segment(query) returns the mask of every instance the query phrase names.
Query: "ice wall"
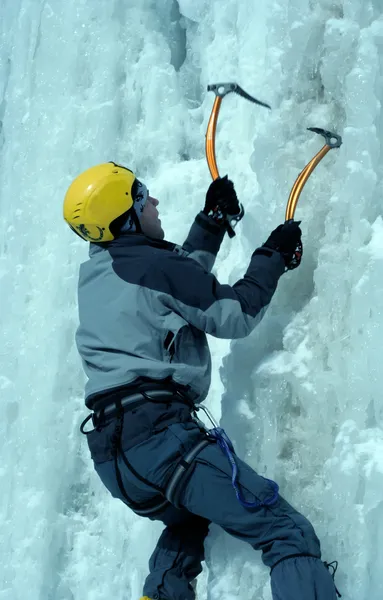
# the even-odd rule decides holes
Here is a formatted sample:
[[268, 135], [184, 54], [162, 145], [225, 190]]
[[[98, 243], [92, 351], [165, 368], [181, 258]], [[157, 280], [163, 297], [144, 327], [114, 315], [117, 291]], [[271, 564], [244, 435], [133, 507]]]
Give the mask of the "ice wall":
[[[302, 220], [305, 255], [301, 268], [283, 278], [264, 321], [249, 338], [231, 344], [210, 340], [216, 367], [209, 404], [218, 417], [222, 400], [222, 421], [241, 455], [261, 473], [277, 479], [286, 498], [312, 520], [322, 540], [326, 560], [339, 559], [337, 582], [346, 599], [381, 599], [383, 446], [380, 353], [383, 249], [381, 141], [383, 132], [382, 99], [383, 24], [381, 0], [259, 1], [114, 1], [3, 0], [0, 8], [0, 323], [3, 339], [0, 354], [0, 383], [3, 417], [0, 421], [0, 524], [0, 599], [10, 600], [102, 600], [108, 597], [139, 599], [147, 561], [162, 526], [135, 517], [108, 496], [95, 477], [78, 425], [85, 413], [82, 400], [83, 376], [73, 341], [76, 324], [76, 280], [78, 265], [86, 257], [86, 246], [67, 230], [62, 220], [62, 198], [73, 176], [99, 161], [115, 159], [135, 169], [158, 198], [167, 238], [180, 243], [203, 201], [209, 178], [204, 155], [204, 136], [213, 100], [205, 85], [219, 81], [236, 81], [252, 94], [273, 105], [271, 113], [232, 95], [224, 101], [217, 134], [217, 158], [221, 173], [230, 173], [247, 213], [234, 240], [226, 240], [216, 264], [219, 280], [233, 282], [243, 273], [252, 252], [283, 219], [286, 201], [294, 179], [323, 142], [305, 129], [309, 126], [332, 128], [343, 136], [343, 148], [331, 152], [320, 164], [302, 194], [296, 217]], [[224, 600], [240, 597], [270, 600], [268, 574], [256, 553], [213, 527], [208, 544], [208, 567], [199, 583], [199, 597]]]

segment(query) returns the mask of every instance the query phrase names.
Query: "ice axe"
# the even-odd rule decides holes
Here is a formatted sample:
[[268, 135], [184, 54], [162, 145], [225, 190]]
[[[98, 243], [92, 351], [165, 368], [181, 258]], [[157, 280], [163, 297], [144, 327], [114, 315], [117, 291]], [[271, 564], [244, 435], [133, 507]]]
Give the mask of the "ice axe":
[[318, 164], [331, 149], [340, 147], [342, 143], [342, 138], [335, 133], [319, 128], [312, 127], [307, 129], [321, 135], [325, 138], [326, 142], [322, 148], [304, 168], [298, 176], [292, 188], [287, 204], [285, 216], [286, 221], [293, 219], [298, 200], [303, 188], [311, 174]]
[[[219, 113], [223, 98], [228, 94], [232, 92], [237, 94], [251, 102], [265, 107], [271, 109], [269, 105], [254, 98], [245, 91], [236, 83], [219, 83], [208, 85], [207, 90], [215, 92], [215, 99], [208, 124], [206, 135], [206, 156], [211, 176], [213, 180], [217, 179], [219, 176], [215, 153], [215, 143], [216, 129]], [[226, 227], [228, 234], [231, 238], [235, 236], [234, 228], [244, 214], [242, 203], [240, 206], [241, 210], [238, 215], [227, 215], [226, 222]]]
[[[331, 149], [340, 147], [342, 143], [342, 138], [338, 134], [319, 128], [312, 127], [307, 129], [324, 137], [326, 141], [325, 145], [322, 148], [311, 160], [304, 168], [298, 176], [294, 184], [290, 193], [286, 208], [285, 217], [285, 222], [293, 220], [297, 204], [302, 190], [308, 179], [318, 164]], [[302, 243], [300, 242], [295, 251], [293, 259], [289, 266], [289, 271], [299, 266], [303, 250]]]

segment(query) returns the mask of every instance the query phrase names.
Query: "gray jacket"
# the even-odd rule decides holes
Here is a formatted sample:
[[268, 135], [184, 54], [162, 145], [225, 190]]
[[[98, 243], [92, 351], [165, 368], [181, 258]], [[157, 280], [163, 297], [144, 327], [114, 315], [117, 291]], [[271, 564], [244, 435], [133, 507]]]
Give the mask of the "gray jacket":
[[284, 261], [279, 253], [262, 247], [254, 252], [244, 277], [231, 286], [220, 284], [214, 275], [210, 273], [224, 236], [224, 229], [199, 212], [182, 247], [165, 241], [154, 240], [141, 234], [126, 234], [107, 244], [90, 244], [89, 259], [81, 265], [78, 286], [79, 324], [76, 336], [76, 342], [88, 380], [85, 391], [86, 404], [91, 409], [95, 399], [108, 392], [120, 389], [142, 377], [157, 380], [171, 379], [176, 383], [187, 386], [195, 400], [200, 401], [206, 398], [211, 380], [211, 362], [206, 333], [219, 338], [235, 339], [247, 336], [261, 318], [272, 297], [284, 268]]

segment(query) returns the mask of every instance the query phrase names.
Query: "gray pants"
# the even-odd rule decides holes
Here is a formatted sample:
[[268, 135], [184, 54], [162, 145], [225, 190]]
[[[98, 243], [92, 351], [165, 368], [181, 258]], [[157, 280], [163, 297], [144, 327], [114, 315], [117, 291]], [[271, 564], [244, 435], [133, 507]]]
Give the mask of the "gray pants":
[[[151, 599], [172, 600], [194, 600], [195, 596], [191, 583], [202, 570], [201, 563], [204, 559], [204, 540], [211, 522], [221, 526], [226, 532], [248, 543], [256, 550], [261, 550], [264, 564], [271, 569], [271, 587], [274, 600], [336, 600], [335, 587], [331, 576], [321, 560], [320, 544], [313, 528], [307, 519], [295, 510], [281, 497], [271, 506], [246, 510], [237, 500], [231, 481], [231, 468], [227, 458], [216, 443], [209, 445], [200, 453], [195, 461], [180, 499], [182, 508], [178, 509], [170, 505], [166, 509], [149, 518], [162, 521], [166, 526], [158, 542], [149, 564], [150, 572], [146, 580], [143, 593]], [[175, 423], [156, 433], [144, 441], [125, 451], [125, 456], [135, 471], [143, 478], [158, 487], [165, 488], [168, 479], [175, 467], [177, 460], [195, 445], [202, 435], [195, 423]], [[263, 501], [274, 494], [269, 483], [237, 457], [242, 494], [247, 502]], [[129, 497], [136, 502], [147, 502], [159, 493], [131, 472], [121, 458], [118, 462], [124, 487]], [[113, 460], [94, 464], [98, 475], [114, 497], [124, 500], [118, 485]], [[107, 445], [110, 432], [93, 432], [89, 438], [90, 449]]]

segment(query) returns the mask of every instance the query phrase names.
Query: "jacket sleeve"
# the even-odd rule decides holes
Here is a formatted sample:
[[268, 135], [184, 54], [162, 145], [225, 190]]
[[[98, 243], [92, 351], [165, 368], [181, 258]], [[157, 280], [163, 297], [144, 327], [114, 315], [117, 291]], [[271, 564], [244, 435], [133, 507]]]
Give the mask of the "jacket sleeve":
[[214, 264], [217, 254], [219, 250], [226, 231], [224, 227], [217, 224], [210, 218], [201, 211], [196, 217], [194, 222], [182, 247], [189, 253], [189, 257], [198, 262], [206, 271], [210, 272]]
[[193, 260], [173, 254], [169, 255], [166, 261], [156, 262], [157, 292], [164, 309], [173, 311], [178, 314], [186, 321], [197, 328], [218, 338], [232, 339], [246, 337], [261, 319], [275, 291], [279, 279], [285, 268], [283, 259], [278, 252], [260, 249], [254, 253], [244, 277], [231, 286], [219, 283], [216, 277]]

